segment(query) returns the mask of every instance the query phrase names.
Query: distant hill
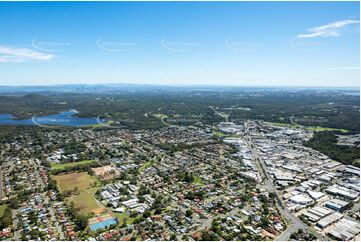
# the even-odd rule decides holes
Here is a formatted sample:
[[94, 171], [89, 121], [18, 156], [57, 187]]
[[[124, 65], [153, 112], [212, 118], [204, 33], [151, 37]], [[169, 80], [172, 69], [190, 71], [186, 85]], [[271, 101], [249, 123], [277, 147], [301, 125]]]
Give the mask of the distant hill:
[[71, 84], [53, 85], [23, 86], [0, 86], [0, 94], [5, 95], [23, 95], [29, 93], [40, 93], [44, 94], [49, 93], [118, 93], [141, 92], [155, 92], [170, 91], [174, 92], [187, 91], [218, 91], [237, 92], [241, 91], [246, 92], [259, 92], [263, 91], [274, 92], [295, 90], [295, 92], [304, 91], [315, 91], [315, 90], [323, 92], [331, 91], [335, 91], [346, 94], [353, 95], [359, 95], [359, 87], [339, 87], [335, 88], [331, 87], [289, 87], [271, 86], [267, 87], [237, 86], [231, 86], [199, 85], [191, 85], [187, 86], [175, 85], [174, 86], [168, 85], [138, 84], [133, 84], [125, 83], [123, 84]]

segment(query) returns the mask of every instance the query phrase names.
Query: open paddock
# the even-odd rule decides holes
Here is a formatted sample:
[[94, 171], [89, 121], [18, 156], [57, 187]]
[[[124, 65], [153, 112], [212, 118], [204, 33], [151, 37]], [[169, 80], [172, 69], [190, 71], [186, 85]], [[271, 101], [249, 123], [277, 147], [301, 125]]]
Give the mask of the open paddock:
[[79, 173], [75, 173], [65, 174], [53, 176], [53, 178], [57, 183], [58, 188], [61, 193], [63, 193], [66, 191], [73, 191], [77, 190], [76, 194], [73, 194], [65, 199], [69, 203], [74, 201], [74, 207], [78, 209], [81, 214], [87, 214], [92, 212], [97, 213], [102, 210], [102, 206], [98, 203], [94, 197], [95, 193], [99, 187], [100, 183], [97, 178], [89, 175], [85, 172], [81, 172]]

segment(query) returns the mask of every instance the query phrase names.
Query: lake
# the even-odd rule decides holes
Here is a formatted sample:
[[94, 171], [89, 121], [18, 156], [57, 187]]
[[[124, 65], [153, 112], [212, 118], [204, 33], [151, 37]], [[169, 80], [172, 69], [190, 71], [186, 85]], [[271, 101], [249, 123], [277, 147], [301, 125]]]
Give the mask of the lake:
[[68, 111], [60, 112], [59, 114], [53, 115], [34, 117], [29, 119], [15, 119], [12, 114], [0, 114], [0, 125], [40, 125], [75, 126], [81, 126], [98, 124], [97, 118], [85, 118], [73, 116], [78, 112], [75, 110], [70, 110]]

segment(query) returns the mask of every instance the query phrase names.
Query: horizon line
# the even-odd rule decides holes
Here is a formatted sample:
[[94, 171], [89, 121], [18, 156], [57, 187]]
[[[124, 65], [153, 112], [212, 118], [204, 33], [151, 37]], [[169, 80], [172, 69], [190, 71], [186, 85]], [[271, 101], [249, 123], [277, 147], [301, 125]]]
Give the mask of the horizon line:
[[175, 87], [234, 87], [257, 88], [295, 88], [355, 88], [360, 89], [360, 86], [310, 86], [304, 85], [306, 86], [298, 85], [239, 85], [233, 84], [229, 85], [225, 84], [173, 84], [139, 83], [130, 83], [123, 82], [125, 83], [89, 83], [91, 84], [85, 83], [67, 83], [45, 84], [16, 84], [12, 85], [10, 84], [0, 85], [0, 87], [45, 87], [68, 86], [77, 86], [81, 85], [88, 86], [100, 86], [123, 85], [146, 86]]

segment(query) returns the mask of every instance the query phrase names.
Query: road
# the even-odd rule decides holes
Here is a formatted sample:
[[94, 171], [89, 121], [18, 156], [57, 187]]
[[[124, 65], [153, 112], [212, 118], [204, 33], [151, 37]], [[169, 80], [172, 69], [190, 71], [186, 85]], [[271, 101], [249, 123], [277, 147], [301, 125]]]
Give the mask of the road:
[[210, 107], [215, 113], [215, 114], [220, 116], [221, 117], [225, 119], [225, 122], [229, 122], [229, 114], [222, 112], [218, 112], [214, 107]]
[[165, 117], [163, 116], [161, 117], [161, 121], [165, 126], [174, 127], [176, 126], [169, 124], [165, 121]]
[[[264, 185], [267, 191], [274, 193], [277, 197], [279, 201], [282, 201], [273, 183], [272, 179], [267, 172], [266, 166], [260, 157], [249, 134], [249, 128], [246, 121], [245, 124], [245, 139], [249, 148], [250, 148], [255, 160], [257, 161], [256, 163], [262, 172], [264, 177]], [[288, 240], [291, 234], [299, 229], [303, 229], [307, 228], [307, 225], [303, 223], [300, 219], [287, 209], [277, 203], [275, 203], [280, 213], [287, 221], [291, 223], [286, 230], [283, 231], [276, 240], [280, 241], [284, 241]]]
[[[3, 173], [1, 168], [0, 170], [0, 200], [2, 199], [3, 195]], [[3, 156], [4, 152], [4, 150], [2, 150], [0, 154], [0, 158]]]
[[44, 198], [44, 203], [50, 205], [49, 208], [49, 212], [51, 216], [51, 221], [53, 221], [56, 228], [58, 232], [59, 238], [61, 240], [65, 240], [65, 238], [64, 234], [62, 230], [62, 228], [56, 217], [54, 209], [51, 204], [49, 196], [45, 193], [43, 194], [42, 194]]
[[15, 241], [19, 241], [20, 237], [20, 231], [18, 229], [18, 221], [19, 223], [17, 216], [17, 210], [15, 209], [12, 210], [13, 227], [14, 234], [13, 239]]
[[296, 125], [302, 127], [304, 126], [302, 125], [301, 125], [295, 122], [294, 119], [295, 114], [294, 113], [291, 117], [290, 115], [290, 120], [291, 124]]
[[3, 195], [3, 181], [2, 183], [3, 177], [3, 173], [0, 168], [0, 201], [2, 199]]
[[290, 235], [300, 229], [307, 230], [312, 233], [316, 236], [318, 240], [331, 240], [331, 239], [316, 232], [315, 230], [304, 223], [294, 214], [287, 208], [286, 209], [282, 201], [283, 201], [280, 197], [277, 190], [274, 185], [272, 179], [267, 172], [267, 168], [265, 164], [260, 157], [256, 148], [255, 147], [249, 134], [249, 128], [246, 121], [245, 124], [245, 131], [244, 133], [246, 142], [254, 156], [257, 165], [263, 173], [265, 178], [264, 183], [265, 189], [270, 192], [276, 193], [277, 198], [281, 203], [282, 205], [275, 203], [280, 213], [286, 220], [286, 221], [290, 223], [286, 230], [285, 230], [275, 239], [278, 241], [285, 241], [289, 240]]

